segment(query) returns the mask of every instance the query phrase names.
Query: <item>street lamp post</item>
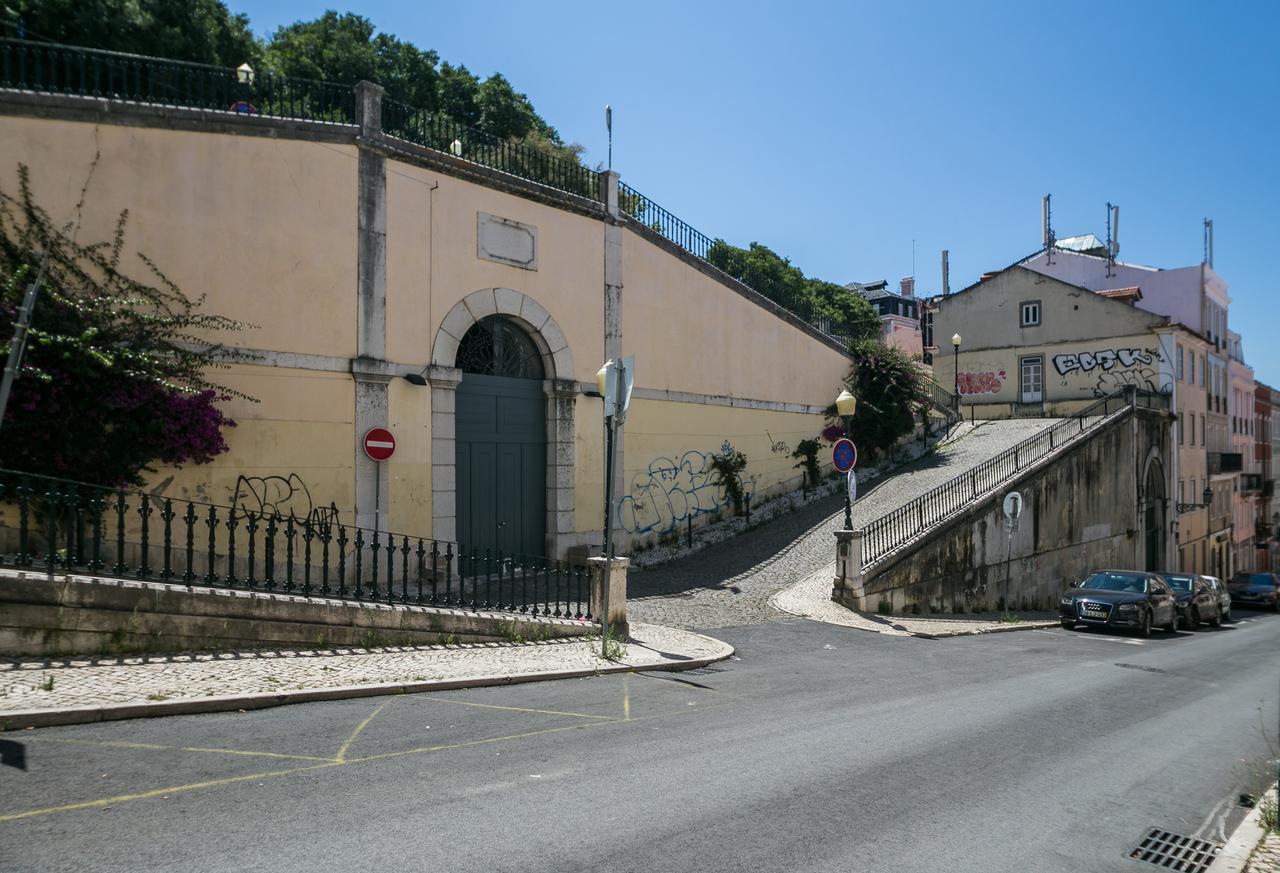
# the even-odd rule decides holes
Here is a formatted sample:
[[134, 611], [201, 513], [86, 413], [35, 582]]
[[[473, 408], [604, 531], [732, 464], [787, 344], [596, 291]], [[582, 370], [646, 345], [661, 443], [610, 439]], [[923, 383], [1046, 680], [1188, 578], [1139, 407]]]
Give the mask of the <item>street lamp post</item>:
[[958, 377], [959, 373], [958, 366], [958, 352], [962, 341], [961, 334], [955, 333], [951, 340], [954, 352], [953, 356], [954, 366], [954, 392], [956, 399], [957, 410], [958, 412], [960, 394]]
[[[841, 419], [844, 435], [849, 438], [848, 420], [855, 415], [857, 400], [846, 388], [841, 391], [836, 400], [836, 410]], [[844, 530], [852, 530], [852, 504], [848, 478], [845, 489], [845, 511]], [[851, 468], [846, 476], [850, 478], [854, 475]]]

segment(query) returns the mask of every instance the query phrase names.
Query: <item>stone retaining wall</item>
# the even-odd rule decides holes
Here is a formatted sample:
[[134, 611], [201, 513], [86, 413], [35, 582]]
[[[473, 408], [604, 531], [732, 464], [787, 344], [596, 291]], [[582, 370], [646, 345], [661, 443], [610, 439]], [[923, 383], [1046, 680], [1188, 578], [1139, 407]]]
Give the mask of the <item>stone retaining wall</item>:
[[47, 656], [242, 649], [272, 647], [359, 647], [547, 639], [599, 633], [594, 622], [383, 603], [361, 603], [295, 595], [80, 576], [54, 575], [4, 570], [0, 572], [0, 656]]

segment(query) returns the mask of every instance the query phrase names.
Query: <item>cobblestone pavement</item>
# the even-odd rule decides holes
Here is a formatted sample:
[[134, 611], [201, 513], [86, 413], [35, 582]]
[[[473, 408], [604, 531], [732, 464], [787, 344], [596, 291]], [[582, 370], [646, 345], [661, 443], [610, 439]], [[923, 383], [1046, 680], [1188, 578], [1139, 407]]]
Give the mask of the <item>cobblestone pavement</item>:
[[1056, 626], [1059, 622], [1054, 614], [1042, 612], [1020, 613], [1007, 620], [1000, 613], [924, 616], [883, 616], [853, 611], [831, 601], [833, 566], [827, 566], [819, 570], [803, 581], [779, 592], [771, 600], [771, 606], [792, 615], [826, 623], [897, 636], [945, 637], [1005, 631], [1009, 630]]
[[[831, 497], [813, 502], [734, 539], [719, 543], [692, 555], [657, 566], [630, 571], [628, 582], [628, 615], [638, 621], [690, 629], [708, 629], [797, 618], [769, 604], [775, 594], [806, 579], [834, 561], [834, 538], [831, 532], [843, 524], [843, 497]], [[855, 526], [862, 526], [1053, 424], [1055, 419], [1019, 419], [959, 425], [952, 439], [927, 456], [862, 488], [853, 512]]]
[[693, 661], [703, 662], [727, 657], [734, 651], [729, 645], [700, 634], [632, 622], [630, 640], [618, 661], [602, 660], [598, 637], [530, 643], [476, 643], [460, 645], [331, 650], [285, 650], [116, 657], [32, 658], [0, 660], [0, 725], [8, 714], [36, 709], [56, 709], [196, 699], [232, 695], [277, 694], [291, 691], [374, 685], [408, 685], [447, 681], [560, 674], [565, 672], [660, 668]]
[[1259, 844], [1250, 858], [1246, 869], [1247, 873], [1280, 873], [1280, 832], [1270, 831]]

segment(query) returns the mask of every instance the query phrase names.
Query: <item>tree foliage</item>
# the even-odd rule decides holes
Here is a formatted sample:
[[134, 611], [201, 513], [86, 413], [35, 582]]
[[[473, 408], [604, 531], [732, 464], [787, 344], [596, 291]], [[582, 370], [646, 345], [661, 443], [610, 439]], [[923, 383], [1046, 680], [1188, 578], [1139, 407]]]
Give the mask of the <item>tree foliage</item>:
[[[18, 195], [0, 190], [0, 324], [13, 323], [27, 287], [38, 275], [43, 277], [21, 368], [1, 425], [0, 467], [103, 484], [141, 484], [141, 474], [153, 461], [168, 464], [204, 463], [228, 449], [221, 431], [234, 425], [215, 404], [238, 394], [207, 381], [208, 368], [220, 366], [220, 347], [207, 339], [213, 332], [242, 329], [244, 324], [198, 311], [202, 301], [189, 298], [144, 255], [137, 255], [149, 274], [144, 282], [122, 272], [127, 212], [120, 215], [112, 240], [90, 244], [76, 242], [74, 227], [58, 227], [34, 199], [26, 166], [20, 166]], [[8, 355], [8, 336], [0, 353]]]
[[894, 442], [912, 431], [922, 406], [927, 403], [922, 374], [908, 357], [899, 349], [874, 341], [862, 340], [851, 347], [855, 362], [846, 385], [858, 400], [856, 414], [851, 420], [850, 433], [860, 450], [886, 451]]
[[169, 0], [6, 0], [0, 11], [4, 35], [232, 67], [247, 62], [256, 67], [261, 63], [262, 47], [250, 31], [248, 17], [243, 14], [233, 14], [221, 0], [186, 0], [180, 3]]
[[717, 239], [707, 252], [707, 260], [726, 273], [811, 322], [822, 320], [828, 322], [830, 334], [849, 337], [855, 342], [880, 337], [881, 324], [876, 312], [862, 296], [837, 284], [805, 276], [801, 270], [766, 246], [753, 242], [746, 250]]

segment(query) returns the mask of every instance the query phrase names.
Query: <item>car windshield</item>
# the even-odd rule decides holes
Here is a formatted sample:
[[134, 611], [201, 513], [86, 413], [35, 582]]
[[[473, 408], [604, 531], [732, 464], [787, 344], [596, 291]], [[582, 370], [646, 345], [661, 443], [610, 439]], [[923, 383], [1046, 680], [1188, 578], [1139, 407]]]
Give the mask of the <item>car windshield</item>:
[[1079, 588], [1138, 593], [1147, 593], [1147, 580], [1143, 575], [1135, 574], [1108, 572], [1100, 572], [1092, 575], [1078, 585]]
[[1233, 579], [1233, 582], [1239, 585], [1247, 585], [1265, 587], [1269, 587], [1274, 584], [1272, 575], [1264, 573], [1255, 573], [1253, 574], [1244, 573], [1236, 575]]
[[1163, 577], [1174, 590], [1184, 592], [1192, 590], [1193, 577], [1180, 575], [1164, 575]]

